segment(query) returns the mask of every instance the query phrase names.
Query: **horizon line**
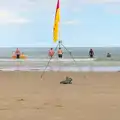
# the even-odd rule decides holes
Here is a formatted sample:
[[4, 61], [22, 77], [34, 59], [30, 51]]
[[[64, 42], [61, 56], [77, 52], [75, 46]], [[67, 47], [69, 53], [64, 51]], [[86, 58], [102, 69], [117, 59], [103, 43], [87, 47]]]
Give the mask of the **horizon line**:
[[[0, 48], [48, 48], [49, 47], [50, 48], [55, 47], [57, 46], [0, 46]], [[119, 47], [120, 47], [120, 46], [64, 46], [66, 47], [79, 48], [89, 48], [87, 47], [92, 48], [90, 47], [95, 48], [104, 48], [102, 47], [106, 48]], [[62, 46], [61, 46], [62, 48], [64, 47]], [[58, 46], [58, 48], [59, 48], [59, 47]]]

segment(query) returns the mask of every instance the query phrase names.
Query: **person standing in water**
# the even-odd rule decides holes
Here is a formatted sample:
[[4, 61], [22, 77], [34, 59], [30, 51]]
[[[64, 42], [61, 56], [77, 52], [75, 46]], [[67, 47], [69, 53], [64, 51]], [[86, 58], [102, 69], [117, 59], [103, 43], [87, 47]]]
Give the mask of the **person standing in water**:
[[91, 50], [90, 48], [89, 53], [90, 58], [93, 58], [94, 56], [94, 52], [92, 48]]
[[54, 53], [54, 51], [52, 47], [49, 51], [49, 56], [52, 57], [53, 57]]
[[19, 49], [17, 48], [15, 52], [17, 60], [18, 59], [20, 58], [20, 54], [21, 54]]
[[63, 53], [61, 48], [59, 48], [58, 53], [58, 57], [61, 58], [62, 58]]
[[111, 56], [111, 54], [109, 53], [107, 53], [107, 57], [110, 58]]

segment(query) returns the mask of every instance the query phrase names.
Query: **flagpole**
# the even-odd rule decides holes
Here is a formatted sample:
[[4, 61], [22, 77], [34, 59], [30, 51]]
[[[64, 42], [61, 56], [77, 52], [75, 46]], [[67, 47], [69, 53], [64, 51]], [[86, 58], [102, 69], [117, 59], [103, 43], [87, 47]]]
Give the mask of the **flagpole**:
[[[70, 55], [76, 64], [75, 60], [71, 54], [71, 52], [69, 52], [69, 50], [62, 44], [62, 40], [60, 39], [61, 37], [61, 32], [60, 34], [61, 30], [60, 32], [61, 28], [60, 30], [61, 24], [60, 15], [60, 11], [59, 0], [58, 0], [56, 10], [55, 19], [54, 24], [54, 28], [53, 33], [54, 31], [53, 36], [54, 34], [53, 38], [54, 42], [58, 41], [58, 43], [55, 49], [55, 53], [58, 47], [58, 45], [60, 49], [60, 44], [63, 48], [67, 49], [66, 50]], [[50, 58], [50, 61], [49, 59], [48, 63], [45, 68], [45, 69], [42, 73], [41, 78], [41, 80], [49, 64], [51, 59], [52, 59], [55, 54]]]
[[58, 39], [59, 45], [59, 49], [60, 47], [61, 42], [62, 43], [60, 30], [61, 30], [60, 26], [61, 28], [61, 18], [60, 11], [61, 13], [60, 9], [61, 11], [60, 7], [61, 3], [60, 5], [60, 0], [59, 1], [59, 17], [60, 15], [59, 24], [59, 41]]
[[60, 31], [60, 23], [59, 21], [59, 39], [58, 37], [59, 46], [60, 48], [61, 39], [60, 38], [61, 38], [60, 34], [61, 36]]

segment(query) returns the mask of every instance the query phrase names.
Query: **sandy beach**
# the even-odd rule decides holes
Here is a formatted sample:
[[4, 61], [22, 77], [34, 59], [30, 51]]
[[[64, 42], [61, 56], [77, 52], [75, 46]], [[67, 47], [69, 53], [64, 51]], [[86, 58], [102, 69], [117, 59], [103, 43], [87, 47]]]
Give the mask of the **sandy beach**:
[[[43, 80], [40, 79], [40, 72], [0, 72], [0, 120], [120, 120], [120, 72], [113, 73], [105, 72], [107, 73], [102, 73], [88, 72], [84, 73], [66, 72], [48, 72], [43, 76]], [[73, 84], [67, 85], [63, 85], [59, 82], [64, 79], [66, 75], [73, 78]]]

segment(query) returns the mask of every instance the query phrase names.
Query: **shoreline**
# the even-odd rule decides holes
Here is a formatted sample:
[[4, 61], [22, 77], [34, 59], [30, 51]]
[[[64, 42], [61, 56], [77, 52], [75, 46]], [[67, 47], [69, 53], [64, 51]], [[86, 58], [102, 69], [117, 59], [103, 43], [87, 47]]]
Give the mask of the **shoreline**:
[[[82, 66], [77, 67], [73, 66], [64, 66], [66, 67], [60, 66], [61, 67], [57, 66], [48, 66], [46, 70], [47, 71], [58, 72], [56, 71], [65, 72], [116, 72], [120, 71], [120, 66], [84, 66], [80, 67]], [[36, 71], [41, 72], [45, 70], [45, 66], [43, 67], [27, 67], [21, 66], [17, 66], [15, 67], [6, 67], [0, 68], [0, 71]]]

